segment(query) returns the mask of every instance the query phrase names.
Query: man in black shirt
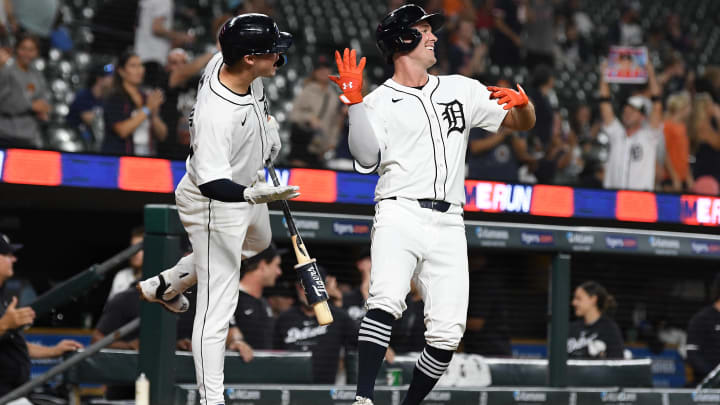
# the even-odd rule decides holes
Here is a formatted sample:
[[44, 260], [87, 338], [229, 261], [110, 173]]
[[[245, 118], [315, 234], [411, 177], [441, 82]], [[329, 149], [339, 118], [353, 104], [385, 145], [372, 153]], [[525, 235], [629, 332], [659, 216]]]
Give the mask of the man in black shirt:
[[687, 358], [689, 363], [693, 370], [694, 378], [694, 383], [698, 383], [711, 371], [720, 364], [720, 273], [714, 279], [711, 289], [711, 296], [712, 304], [702, 309], [691, 318], [688, 328], [687, 345]]
[[273, 348], [277, 350], [302, 351], [310, 351], [312, 355], [313, 382], [323, 384], [334, 384], [337, 373], [341, 348], [350, 349], [355, 348], [357, 344], [357, 326], [344, 310], [333, 305], [329, 306], [335, 322], [321, 327], [315, 317], [313, 309], [308, 304], [302, 286], [296, 282], [296, 291], [298, 296], [299, 304], [280, 315], [275, 324], [273, 343]]
[[[118, 293], [109, 299], [97, 324], [91, 339], [93, 343], [100, 340], [134, 319], [140, 316], [140, 301], [137, 289], [135, 287], [136, 281], [126, 289]], [[139, 350], [139, 328], [110, 344], [107, 348], [135, 350]]]
[[46, 358], [57, 357], [68, 351], [72, 351], [84, 347], [81, 343], [71, 340], [63, 340], [53, 347], [48, 347], [26, 342], [20, 330], [23, 326], [33, 323], [35, 316], [34, 311], [29, 307], [17, 308], [17, 297], [12, 297], [9, 301], [3, 298], [3, 289], [6, 281], [14, 275], [13, 266], [17, 259], [14, 254], [22, 245], [12, 244], [7, 236], [0, 233], [0, 397], [1, 397], [30, 380], [31, 358]]
[[[269, 247], [254, 256], [247, 259], [242, 264], [239, 296], [234, 318], [235, 324], [231, 326], [231, 336], [228, 348], [232, 350], [238, 350], [242, 355], [249, 350], [263, 350], [272, 349], [273, 315], [271, 308], [263, 297], [263, 289], [274, 286], [278, 277], [282, 274], [281, 265], [281, 258], [275, 246], [272, 243]], [[246, 361], [249, 360], [243, 356]]]

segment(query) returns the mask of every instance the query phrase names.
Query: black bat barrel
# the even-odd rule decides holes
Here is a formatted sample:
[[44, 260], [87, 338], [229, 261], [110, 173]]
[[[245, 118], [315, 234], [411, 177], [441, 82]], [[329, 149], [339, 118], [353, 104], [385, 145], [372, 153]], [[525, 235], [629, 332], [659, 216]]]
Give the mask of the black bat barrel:
[[299, 277], [307, 298], [309, 304], [312, 305], [327, 300], [328, 296], [323, 278], [317, 266], [315, 258], [311, 261], [303, 264], [298, 264], [294, 267], [299, 273]]

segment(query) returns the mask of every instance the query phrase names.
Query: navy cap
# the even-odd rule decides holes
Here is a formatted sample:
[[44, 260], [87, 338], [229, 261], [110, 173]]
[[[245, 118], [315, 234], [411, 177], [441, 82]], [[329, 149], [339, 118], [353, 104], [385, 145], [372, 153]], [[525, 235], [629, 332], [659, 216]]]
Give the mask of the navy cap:
[[22, 248], [23, 245], [19, 244], [13, 244], [7, 235], [0, 233], [0, 254], [11, 254]]

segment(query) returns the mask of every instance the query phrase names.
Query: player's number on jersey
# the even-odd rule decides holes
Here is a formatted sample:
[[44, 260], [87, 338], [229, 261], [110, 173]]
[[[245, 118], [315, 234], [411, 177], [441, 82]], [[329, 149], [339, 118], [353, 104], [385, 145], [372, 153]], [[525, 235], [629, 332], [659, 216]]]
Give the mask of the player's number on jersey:
[[191, 127], [193, 127], [194, 118], [194, 114], [195, 108], [193, 107], [189, 114], [188, 120], [190, 128]]

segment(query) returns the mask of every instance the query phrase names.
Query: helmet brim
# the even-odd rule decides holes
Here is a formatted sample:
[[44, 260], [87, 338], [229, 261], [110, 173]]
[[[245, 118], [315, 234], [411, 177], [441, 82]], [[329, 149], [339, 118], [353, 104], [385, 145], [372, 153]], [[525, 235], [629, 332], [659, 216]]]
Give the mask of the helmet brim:
[[291, 46], [293, 42], [293, 38], [291, 34], [286, 32], [280, 32], [274, 50], [277, 53], [286, 53]]
[[422, 22], [426, 22], [430, 24], [433, 34], [443, 29], [445, 22], [445, 17], [441, 14], [435, 13], [431, 13], [433, 14], [428, 14], [424, 16], [412, 25], [415, 25]]

